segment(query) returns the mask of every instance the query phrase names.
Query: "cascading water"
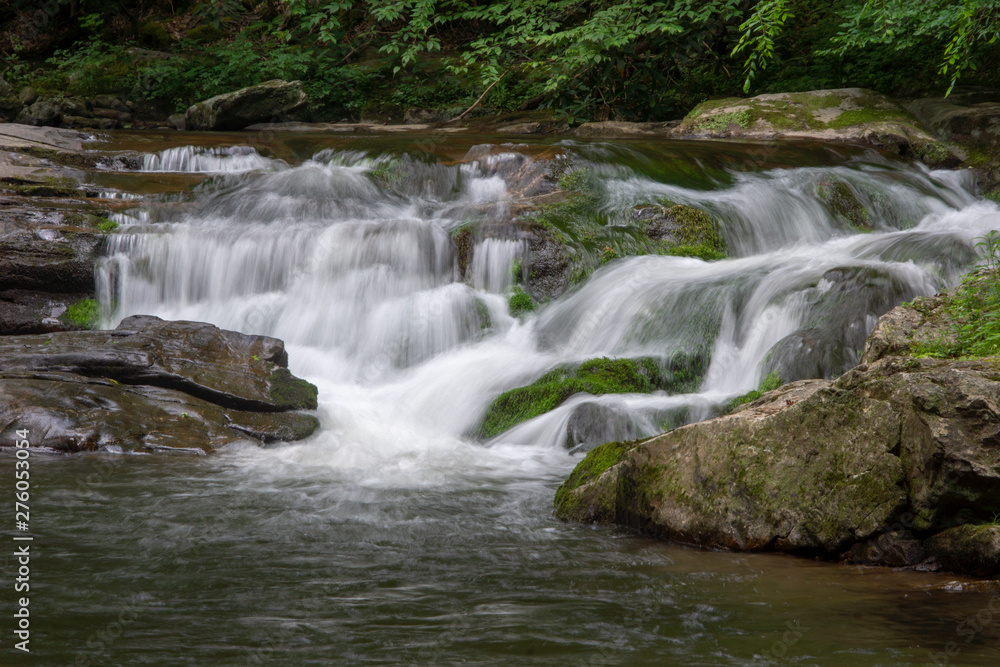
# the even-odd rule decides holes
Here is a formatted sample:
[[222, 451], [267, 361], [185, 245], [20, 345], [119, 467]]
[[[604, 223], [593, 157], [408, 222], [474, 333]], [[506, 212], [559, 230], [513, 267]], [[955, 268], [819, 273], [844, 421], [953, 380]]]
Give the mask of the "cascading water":
[[[598, 270], [586, 283], [521, 322], [508, 314], [503, 294], [511, 287], [515, 266], [528, 258], [527, 242], [517, 236], [481, 238], [475, 245], [468, 280], [460, 282], [451, 231], [508, 216], [512, 201], [506, 183], [533, 161], [512, 150], [480, 145], [460, 164], [442, 165], [413, 159], [325, 150], [295, 168], [247, 149], [173, 149], [143, 159], [146, 168], [224, 172], [200, 186], [194, 203], [158, 212], [156, 224], [148, 224], [141, 209], [118, 216], [125, 229], [112, 238], [98, 284], [110, 322], [135, 312], [210, 321], [224, 327], [281, 337], [292, 347], [295, 370], [322, 384], [327, 431], [308, 447], [321, 452], [328, 440], [366, 441], [370, 429], [340, 401], [348, 393], [360, 414], [377, 414], [377, 430], [417, 428], [427, 439], [458, 442], [475, 430], [489, 402], [500, 392], [529, 382], [556, 365], [599, 357], [653, 357], [667, 363], [678, 354], [708, 354], [711, 362], [697, 394], [582, 396], [495, 439], [492, 444], [513, 443], [552, 449], [565, 442], [568, 417], [583, 401], [613, 409], [629, 435], [653, 435], [678, 413], [688, 420], [709, 417], [715, 405], [755, 387], [770, 369], [789, 379], [838, 374], [856, 363], [858, 351], [878, 315], [902, 301], [946, 287], [972, 261], [974, 238], [1000, 224], [1000, 215], [991, 203], [976, 203], [964, 174], [890, 163], [872, 153], [833, 167], [802, 167], [727, 174], [729, 180], [701, 190], [655, 179], [621, 164], [600, 161], [591, 146], [571, 159], [601, 174], [599, 209], [616, 225], [634, 204], [661, 198], [706, 209], [717, 218], [733, 259], [712, 262], [680, 257], [646, 256], [622, 259]], [[824, 191], [845, 192], [863, 216], [864, 230], [845, 218]]]

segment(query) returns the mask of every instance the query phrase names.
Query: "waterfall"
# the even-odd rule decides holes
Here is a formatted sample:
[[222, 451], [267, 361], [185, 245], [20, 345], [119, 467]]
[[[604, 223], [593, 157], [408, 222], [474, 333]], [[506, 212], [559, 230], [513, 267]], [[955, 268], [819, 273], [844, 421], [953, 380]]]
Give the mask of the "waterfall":
[[[458, 163], [430, 162], [405, 155], [325, 150], [296, 165], [264, 157], [251, 148], [176, 148], [143, 158], [143, 169], [216, 173], [194, 191], [192, 201], [174, 208], [148, 203], [115, 216], [122, 228], [109, 238], [98, 276], [99, 296], [108, 326], [136, 312], [212, 322], [223, 327], [280, 337], [289, 344], [293, 371], [319, 384], [324, 432], [293, 450], [327, 464], [378, 470], [428, 470], [453, 459], [497, 455], [506, 446], [558, 449], [567, 443], [569, 418], [583, 404], [615, 414], [623, 432], [651, 436], [672, 419], [701, 419], [735, 395], [754, 388], [770, 369], [789, 379], [835, 375], [850, 367], [878, 315], [903, 301], [950, 286], [975, 258], [975, 238], [1000, 225], [1000, 208], [974, 198], [968, 176], [887, 160], [873, 154], [836, 159], [836, 164], [726, 171], [692, 159], [682, 178], [654, 168], [655, 156], [629, 162], [616, 149], [563, 143], [558, 158], [592, 169], [599, 183], [597, 210], [612, 225], [622, 225], [631, 206], [654, 200], [702, 207], [718, 220], [731, 257], [720, 261], [653, 255], [620, 259], [601, 267], [582, 284], [520, 320], [508, 314], [506, 300], [518, 262], [528, 261], [529, 247], [510, 220], [515, 198], [509, 183], [541, 164], [510, 147], [477, 147]], [[580, 396], [480, 446], [469, 439], [491, 401], [503, 391], [529, 383], [556, 366], [599, 357], [652, 357], [667, 365], [681, 353], [710, 359], [700, 389], [688, 394]], [[459, 282], [455, 230], [493, 229], [476, 237], [468, 282]], [[854, 201], [846, 210], [831, 193]]]

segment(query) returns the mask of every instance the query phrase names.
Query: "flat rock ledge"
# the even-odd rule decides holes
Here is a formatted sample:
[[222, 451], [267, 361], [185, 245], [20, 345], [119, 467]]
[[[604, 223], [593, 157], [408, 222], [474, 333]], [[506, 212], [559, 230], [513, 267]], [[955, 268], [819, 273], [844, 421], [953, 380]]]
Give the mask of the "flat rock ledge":
[[0, 337], [0, 444], [12, 443], [17, 430], [28, 429], [33, 446], [67, 453], [91, 451], [152, 453], [167, 451], [205, 454], [232, 442], [249, 440], [261, 443], [298, 440], [310, 436], [319, 426], [316, 416], [301, 411], [317, 408], [317, 387], [290, 374], [283, 342], [277, 339], [228, 331], [202, 322], [166, 321], [151, 316], [135, 316], [124, 319], [115, 330], [58, 332], [49, 334]]
[[920, 331], [919, 323], [939, 320], [939, 300], [927, 300], [918, 308], [898, 307], [882, 318], [871, 337], [860, 365], [834, 381], [804, 380], [786, 385], [729, 415], [683, 427], [642, 442], [605, 444], [591, 451], [556, 493], [556, 514], [563, 519], [627, 526], [652, 535], [701, 547], [747, 551], [776, 551], [838, 559], [845, 562], [950, 571], [987, 578], [1000, 574], [1000, 359], [943, 360], [908, 357], [906, 343]]

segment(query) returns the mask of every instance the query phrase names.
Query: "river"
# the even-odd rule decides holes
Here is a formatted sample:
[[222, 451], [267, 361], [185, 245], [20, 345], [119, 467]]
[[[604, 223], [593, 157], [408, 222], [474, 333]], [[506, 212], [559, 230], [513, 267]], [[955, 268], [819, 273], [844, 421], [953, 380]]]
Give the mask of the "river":
[[[102, 186], [142, 195], [119, 214], [96, 277], [105, 326], [137, 313], [203, 321], [286, 340], [292, 371], [318, 385], [321, 431], [307, 441], [264, 448], [238, 444], [212, 456], [38, 456], [33, 464], [33, 650], [39, 665], [212, 665], [489, 665], [1000, 664], [1000, 604], [992, 588], [951, 575], [848, 566], [771, 554], [731, 554], [690, 549], [610, 528], [561, 523], [552, 516], [552, 496], [582, 454], [565, 448], [570, 415], [585, 402], [615, 412], [636, 435], [653, 435], [667, 423], [705, 418], [777, 368], [786, 380], [839, 374], [854, 364], [877, 315], [904, 301], [953, 285], [975, 260], [975, 240], [1000, 224], [1000, 208], [976, 198], [971, 173], [933, 170], [861, 149], [815, 145], [537, 141], [514, 147], [495, 139], [349, 138], [312, 135], [195, 135], [122, 136], [146, 154], [131, 166], [91, 174]], [[467, 280], [458, 280], [452, 233], [462, 228], [501, 230], [514, 213], [508, 167], [557, 155], [595, 176], [595, 214], [605, 225], [623, 225], [632, 206], [661, 198], [706, 209], [718, 220], [730, 257], [720, 261], [653, 255], [616, 259], [525, 317], [511, 317], [505, 297], [529, 245], [520, 235], [480, 234]], [[703, 379], [694, 393], [581, 396], [484, 443], [473, 437], [488, 405], [500, 392], [529, 383], [557, 365], [605, 356], [670, 358], [703, 352], [711, 356]], [[865, 209], [863, 230], [824, 196], [834, 187]]]

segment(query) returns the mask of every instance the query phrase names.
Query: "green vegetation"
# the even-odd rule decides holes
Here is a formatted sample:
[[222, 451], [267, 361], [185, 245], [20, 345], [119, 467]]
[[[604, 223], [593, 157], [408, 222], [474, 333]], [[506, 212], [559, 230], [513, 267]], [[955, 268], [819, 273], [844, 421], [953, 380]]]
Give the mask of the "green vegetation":
[[772, 371], [762, 380], [758, 388], [742, 395], [730, 401], [724, 408], [724, 414], [730, 413], [740, 406], [754, 401], [758, 399], [765, 393], [778, 388], [784, 383], [781, 378], [776, 372]]
[[587, 361], [578, 366], [566, 365], [553, 369], [531, 384], [508, 391], [497, 397], [489, 407], [479, 434], [484, 438], [494, 437], [520, 423], [556, 408], [574, 394], [583, 392], [595, 395], [622, 393], [647, 393], [657, 390], [664, 390], [670, 393], [684, 393], [696, 390], [708, 366], [708, 355], [679, 353], [662, 365], [650, 358], [630, 359], [618, 359], [600, 358]]
[[491, 438], [522, 422], [549, 411], [557, 407], [574, 394], [584, 392], [595, 395], [619, 393], [647, 393], [656, 389], [661, 381], [660, 371], [655, 361], [647, 358], [638, 360], [601, 358], [588, 361], [578, 366], [562, 366], [550, 371], [531, 384], [505, 392], [495, 399], [488, 409], [479, 434], [484, 438]]
[[625, 454], [633, 448], [638, 442], [614, 442], [603, 444], [589, 451], [582, 461], [576, 466], [570, 475], [556, 491], [554, 503], [557, 508], [570, 504], [571, 492], [577, 488], [597, 478], [607, 469], [621, 461]]
[[120, 226], [115, 221], [105, 218], [101, 218], [99, 222], [97, 222], [97, 229], [101, 232], [107, 234], [114, 232]]
[[[982, 86], [1000, 83], [997, 36], [1000, 16], [999, 0], [928, 0], [924, 2], [857, 0], [725, 0], [645, 2], [630, 0], [317, 0], [126, 3], [116, 0], [95, 0], [85, 3], [56, 3], [40, 20], [35, 0], [10, 0], [0, 11], [0, 70], [14, 86], [31, 84], [43, 93], [75, 95], [123, 94], [136, 101], [153, 100], [178, 110], [207, 97], [274, 78], [301, 79], [315, 105], [309, 112], [319, 119], [397, 117], [407, 108], [465, 109], [485, 93], [478, 111], [493, 113], [550, 108], [566, 121], [676, 119], [703, 100], [748, 92], [799, 91], [862, 85], [885, 93], [944, 92], [958, 80]], [[752, 113], [736, 112], [731, 118], [715, 117], [712, 124], [745, 126], [755, 120]]]
[[[912, 344], [910, 350], [911, 355], [917, 357], [949, 358], [960, 357], [991, 357], [1000, 356], [1000, 233], [993, 229], [975, 245], [982, 250], [982, 258], [976, 269], [965, 276], [958, 288], [945, 297], [943, 308], [950, 320], [948, 333], [937, 338]], [[911, 303], [911, 307], [919, 307]]]
[[518, 317], [534, 310], [536, 306], [531, 298], [519, 285], [515, 285], [508, 299], [509, 312], [513, 316]]
[[71, 304], [61, 318], [72, 326], [84, 329], [95, 329], [99, 322], [99, 309], [97, 301], [91, 298], [86, 298]]
[[295, 377], [285, 368], [278, 368], [273, 371], [268, 378], [269, 384], [269, 395], [277, 404], [288, 409], [316, 409], [318, 393], [316, 386], [304, 380]]

